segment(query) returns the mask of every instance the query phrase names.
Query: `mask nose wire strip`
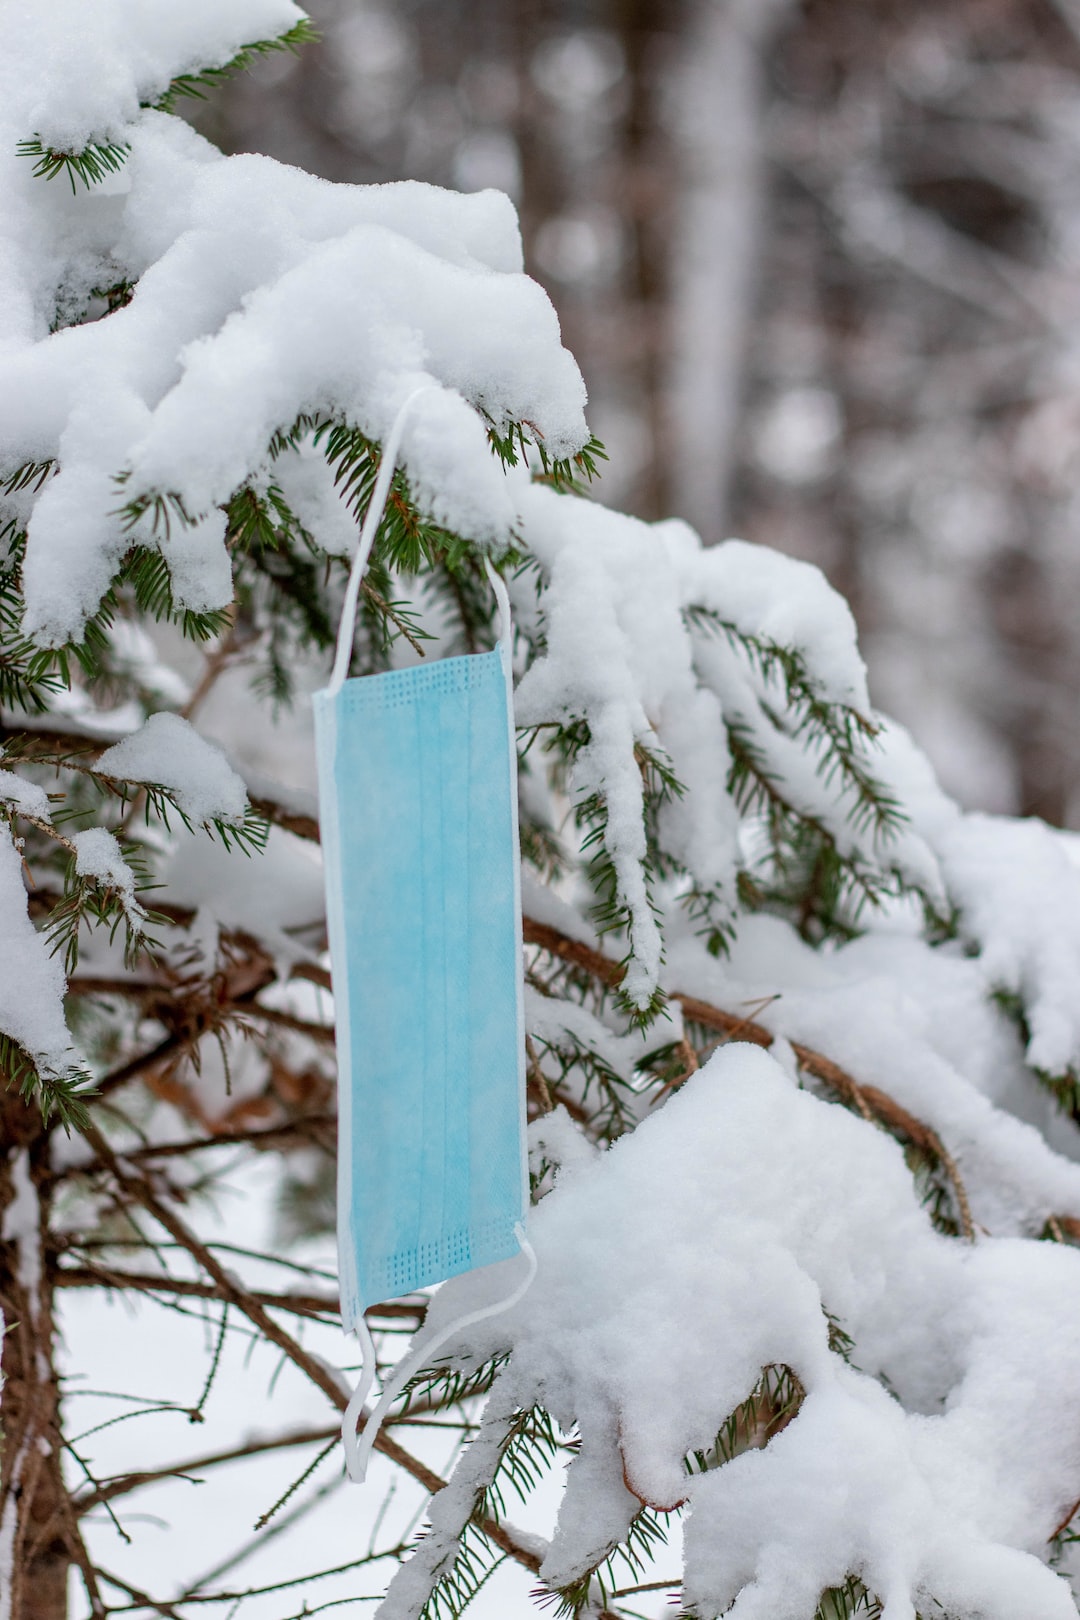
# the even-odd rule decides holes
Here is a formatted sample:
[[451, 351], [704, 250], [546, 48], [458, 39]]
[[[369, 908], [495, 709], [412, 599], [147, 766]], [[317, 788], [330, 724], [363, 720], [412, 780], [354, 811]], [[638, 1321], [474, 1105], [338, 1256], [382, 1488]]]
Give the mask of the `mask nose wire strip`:
[[350, 572], [339, 625], [333, 669], [326, 690], [332, 697], [339, 692], [345, 680], [351, 655], [358, 598], [363, 577], [388, 498], [406, 418], [414, 402], [424, 393], [440, 391], [432, 384], [426, 384], [413, 391], [400, 407], [384, 443], [379, 471], [361, 530], [356, 554]]
[[[407, 1383], [423, 1367], [430, 1364], [435, 1354], [450, 1340], [466, 1328], [511, 1309], [524, 1297], [536, 1276], [537, 1262], [535, 1252], [525, 1235], [521, 1222], [515, 1225], [515, 1235], [527, 1263], [526, 1275], [508, 1296], [490, 1305], [457, 1318], [417, 1351], [403, 1357], [388, 1380], [360, 1435], [356, 1435], [356, 1425], [374, 1374], [374, 1351], [364, 1350], [365, 1372], [345, 1414], [342, 1430], [347, 1469], [350, 1479], [358, 1483], [364, 1482], [371, 1453], [381, 1426], [389, 1409]], [[370, 1335], [364, 1323], [364, 1330], [370, 1345]]]

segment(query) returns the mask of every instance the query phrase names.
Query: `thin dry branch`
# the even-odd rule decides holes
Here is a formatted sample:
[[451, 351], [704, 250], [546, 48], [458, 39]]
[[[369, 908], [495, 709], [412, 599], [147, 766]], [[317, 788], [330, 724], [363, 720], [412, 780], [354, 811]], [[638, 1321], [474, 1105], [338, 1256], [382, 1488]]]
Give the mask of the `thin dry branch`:
[[[136, 1291], [210, 1299], [228, 1303], [223, 1290], [213, 1283], [190, 1279], [90, 1266], [62, 1266], [53, 1271], [54, 1286], [113, 1290], [132, 1289]], [[269, 1308], [283, 1310], [302, 1316], [338, 1315], [340, 1308], [339, 1296], [250, 1290], [251, 1297]], [[423, 1324], [427, 1302], [392, 1300], [369, 1307], [364, 1313], [371, 1322], [402, 1321], [418, 1328]]]
[[[120, 1191], [140, 1204], [195, 1261], [217, 1285], [224, 1299], [235, 1306], [269, 1342], [273, 1343], [325, 1396], [337, 1410], [343, 1413], [350, 1397], [340, 1377], [318, 1357], [307, 1351], [270, 1315], [268, 1309], [237, 1280], [167, 1204], [143, 1176], [127, 1170], [96, 1126], [89, 1122], [83, 1130], [99, 1158], [107, 1165]], [[385, 1431], [380, 1431], [374, 1447], [418, 1482], [430, 1495], [444, 1489], [446, 1482], [418, 1458], [414, 1457]], [[510, 1528], [485, 1515], [476, 1522], [491, 1542], [534, 1573], [538, 1572], [541, 1558]]]
[[254, 1439], [226, 1450], [204, 1454], [157, 1469], [135, 1472], [103, 1481], [98, 1488], [73, 1500], [74, 1511], [80, 1516], [107, 1502], [160, 1480], [178, 1477], [190, 1477], [212, 1467], [277, 1450], [324, 1442], [338, 1434], [339, 1424], [330, 1427], [310, 1428], [263, 1439]]
[[168, 1061], [181, 1052], [187, 1043], [180, 1034], [169, 1034], [151, 1050], [136, 1055], [101, 1079], [92, 1093], [87, 1093], [87, 1102], [99, 1101], [148, 1071]]
[[235, 620], [236, 608], [234, 603], [226, 610], [229, 617], [228, 629], [214, 648], [204, 654], [204, 667], [199, 679], [179, 713], [181, 717], [190, 721], [205, 701], [221, 676], [236, 659], [241, 650], [238, 645], [237, 630]]
[[244, 1009], [247, 1014], [260, 1019], [269, 1024], [289, 1030], [321, 1043], [333, 1043], [335, 1039], [335, 1030], [333, 1025], [307, 1020], [277, 1008], [264, 1006], [256, 1001], [244, 1003]]
[[[295, 1116], [272, 1126], [222, 1132], [175, 1142], [151, 1144], [123, 1152], [124, 1163], [132, 1164], [173, 1157], [182, 1157], [209, 1149], [240, 1145], [267, 1146], [314, 1130], [336, 1128], [336, 1116], [325, 1112], [315, 1112]], [[67, 1166], [55, 1173], [55, 1180], [92, 1173], [107, 1167], [95, 1158], [79, 1164]]]
[[[191, 1279], [139, 1273], [102, 1267], [58, 1267], [53, 1276], [54, 1286], [69, 1288], [99, 1288], [109, 1290], [124, 1290], [217, 1300], [230, 1304], [219, 1285]], [[286, 1294], [252, 1290], [249, 1297], [267, 1308], [286, 1311], [302, 1317], [317, 1317], [337, 1314], [340, 1308], [338, 1297], [329, 1295]], [[423, 1313], [408, 1307], [402, 1314], [418, 1320]], [[380, 1310], [377, 1315], [388, 1314]]]
[[92, 1614], [96, 1617], [103, 1617], [107, 1611], [100, 1591], [98, 1571], [91, 1558], [78, 1522], [78, 1515], [72, 1497], [66, 1491], [61, 1494], [60, 1507], [64, 1522], [64, 1532], [72, 1557], [80, 1572], [90, 1604]]
[[[134, 1601], [131, 1605], [126, 1606], [125, 1612], [132, 1607], [149, 1609], [163, 1616], [167, 1620], [184, 1620], [173, 1605], [166, 1601], [154, 1599], [139, 1588], [128, 1583], [121, 1577], [99, 1567], [101, 1578], [125, 1594]], [[117, 1605], [110, 1605], [111, 1612], [117, 1612]]]

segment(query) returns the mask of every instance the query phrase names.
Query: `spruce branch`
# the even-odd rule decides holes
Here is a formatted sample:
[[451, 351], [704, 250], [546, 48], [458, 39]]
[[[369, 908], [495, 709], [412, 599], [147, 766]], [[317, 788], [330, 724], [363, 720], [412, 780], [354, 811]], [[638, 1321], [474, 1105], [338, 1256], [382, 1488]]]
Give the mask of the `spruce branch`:
[[820, 1599], [814, 1620], [856, 1620], [858, 1616], [868, 1620], [881, 1620], [884, 1611], [881, 1603], [869, 1590], [858, 1576], [850, 1575], [842, 1585], [827, 1590]]
[[175, 112], [177, 103], [183, 99], [205, 100], [208, 93], [218, 88], [234, 75], [248, 71], [260, 61], [276, 53], [287, 52], [297, 53], [304, 45], [318, 43], [321, 36], [310, 19], [303, 18], [278, 37], [246, 43], [224, 64], [178, 75], [172, 79], [166, 92], [152, 104], [155, 110], [170, 113]]
[[[398, 1589], [401, 1612], [417, 1620], [457, 1620], [510, 1549], [502, 1519], [502, 1497], [495, 1484], [501, 1471], [508, 1469], [521, 1481], [534, 1465], [522, 1453], [534, 1443], [532, 1434], [525, 1440], [531, 1419], [518, 1408], [513, 1373], [501, 1372], [492, 1385], [476, 1434], [458, 1459], [450, 1480], [430, 1509], [431, 1524], [406, 1565], [396, 1575], [390, 1590]], [[535, 1573], [541, 1561], [534, 1551], [520, 1560]]]
[[33, 486], [34, 492], [39, 492], [47, 480], [57, 468], [53, 459], [47, 458], [40, 461], [28, 461], [15, 468], [11, 473], [0, 476], [0, 496], [7, 496], [20, 492]]
[[[955, 1160], [936, 1133], [877, 1087], [857, 1082], [836, 1063], [802, 1043], [790, 1043], [800, 1067], [839, 1096], [839, 1100], [869, 1121], [881, 1124], [900, 1139], [912, 1143], [929, 1160], [943, 1169], [953, 1189], [961, 1232], [968, 1241], [974, 1241], [975, 1230], [968, 1197]], [[524, 922], [524, 940], [591, 974], [612, 989], [618, 988], [624, 966], [596, 949], [567, 937], [548, 925], [526, 918]], [[731, 1039], [740, 1039], [768, 1049], [776, 1037], [756, 1021], [735, 1015], [676, 989], [669, 996], [681, 1006], [685, 1020]]]
[[534, 423], [526, 421], [496, 420], [481, 404], [480, 413], [488, 425], [488, 438], [494, 452], [504, 467], [512, 468], [523, 465], [531, 469], [534, 482], [547, 484], [563, 493], [583, 494], [586, 486], [599, 476], [598, 462], [610, 459], [602, 442], [593, 434], [581, 450], [567, 458], [553, 458], [547, 448], [542, 433]]
[[[823, 697], [801, 651], [745, 631], [713, 609], [692, 603], [682, 613], [694, 645], [703, 650], [711, 643], [713, 664], [701, 667], [701, 679], [720, 690], [732, 762], [727, 788], [743, 815], [761, 815], [768, 829], [769, 849], [762, 874], [744, 884], [743, 901], [777, 903], [794, 914], [804, 935], [847, 938], [857, 933], [863, 908], [879, 908], [885, 900], [914, 894], [932, 912], [933, 902], [888, 853], [908, 821], [894, 793], [874, 773], [872, 756], [879, 735], [876, 722], [853, 706]], [[854, 846], [842, 848], [835, 829], [793, 795], [771, 756], [770, 737], [797, 746], [843, 816], [845, 846], [854, 834]], [[715, 660], [718, 646], [739, 676], [731, 689]]]
[[46, 1122], [60, 1124], [67, 1133], [80, 1132], [89, 1120], [87, 1101], [97, 1093], [92, 1076], [73, 1056], [70, 1067], [60, 1070], [48, 1067], [9, 1035], [0, 1032], [0, 1075], [6, 1088], [18, 1092], [26, 1104], [37, 1106]]
[[796, 910], [803, 932], [814, 919], [826, 934], [853, 938], [862, 907], [880, 908], [884, 901], [914, 891], [895, 868], [867, 860], [857, 849], [846, 855], [839, 848], [834, 833], [817, 817], [791, 804], [782, 779], [771, 767], [752, 727], [747, 723], [729, 716], [726, 721], [732, 763], [727, 786], [738, 808], [745, 814], [760, 813], [768, 823], [770, 838], [769, 864], [776, 870], [776, 880], [759, 879], [763, 899], [773, 899]]
[[762, 1449], [795, 1418], [806, 1396], [805, 1388], [795, 1372], [787, 1365], [769, 1365], [764, 1368], [751, 1393], [726, 1419], [709, 1447], [692, 1451], [684, 1460], [685, 1471], [691, 1475], [706, 1472], [724, 1465], [747, 1450]]
[[88, 190], [111, 174], [118, 173], [123, 166], [131, 149], [129, 142], [112, 140], [92, 141], [78, 150], [65, 150], [46, 145], [38, 135], [18, 142], [16, 150], [18, 156], [36, 159], [33, 170], [34, 176], [50, 180], [64, 174], [69, 180], [73, 196], [77, 194], [77, 179]]
[[63, 954], [66, 975], [73, 972], [79, 960], [79, 932], [84, 924], [107, 929], [110, 944], [123, 926], [125, 967], [132, 967], [142, 954], [158, 949], [158, 942], [148, 935], [146, 926], [154, 921], [135, 896], [151, 885], [138, 847], [127, 843], [120, 845], [120, 853], [136, 884], [131, 892], [94, 873], [78, 872], [79, 847], [53, 823], [10, 804], [0, 807], [0, 820], [23, 821], [68, 854], [62, 895], [51, 909], [46, 932], [52, 954]]
[[[665, 757], [639, 742], [635, 746], [635, 761], [642, 780], [642, 817], [647, 849], [640, 863], [645, 893], [644, 906], [638, 907], [627, 897], [618, 869], [609, 834], [608, 800], [603, 785], [587, 788], [574, 800], [573, 817], [579, 832], [586, 877], [593, 895], [590, 915], [599, 935], [618, 935], [627, 940], [621, 979], [614, 988], [619, 1006], [634, 1028], [648, 1029], [663, 1011], [665, 994], [658, 986], [643, 1006], [623, 991], [621, 982], [636, 956], [646, 916], [658, 926], [660, 916], [654, 897], [656, 880], [671, 870], [655, 837], [659, 808], [684, 791]], [[544, 749], [554, 757], [556, 783], [569, 794], [575, 770], [592, 744], [592, 729], [584, 716], [567, 719], [549, 728]]]
[[549, 1588], [537, 1587], [532, 1594], [540, 1607], [552, 1609], [556, 1617], [582, 1617], [595, 1614], [617, 1620], [618, 1611], [610, 1607], [620, 1597], [636, 1591], [667, 1588], [668, 1582], [654, 1587], [651, 1583], [619, 1589], [618, 1581], [640, 1576], [653, 1560], [659, 1548], [667, 1543], [667, 1535], [656, 1513], [644, 1505], [633, 1518], [625, 1536], [596, 1565], [565, 1585]]

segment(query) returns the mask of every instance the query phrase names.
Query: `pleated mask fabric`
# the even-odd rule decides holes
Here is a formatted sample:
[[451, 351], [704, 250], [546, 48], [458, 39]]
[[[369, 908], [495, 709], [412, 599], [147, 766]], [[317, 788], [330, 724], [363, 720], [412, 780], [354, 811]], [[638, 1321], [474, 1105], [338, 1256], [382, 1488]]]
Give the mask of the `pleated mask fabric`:
[[525, 1205], [521, 984], [517, 837], [505, 645], [494, 651], [347, 681], [338, 693], [317, 693], [315, 711], [339, 1064], [339, 1247], [343, 1321], [350, 1327], [363, 1307], [514, 1255]]

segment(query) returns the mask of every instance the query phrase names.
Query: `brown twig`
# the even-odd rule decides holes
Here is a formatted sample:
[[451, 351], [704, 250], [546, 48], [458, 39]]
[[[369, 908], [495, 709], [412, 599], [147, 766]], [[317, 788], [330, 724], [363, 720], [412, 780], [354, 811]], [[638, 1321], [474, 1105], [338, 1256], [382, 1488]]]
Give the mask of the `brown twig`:
[[1051, 1542], [1063, 1533], [1080, 1509], [1080, 1499], [1072, 1503], [1061, 1520], [1047, 1539]]
[[[235, 1306], [269, 1342], [273, 1343], [320, 1390], [337, 1410], [344, 1412], [349, 1396], [338, 1376], [318, 1357], [311, 1354], [269, 1315], [269, 1311], [230, 1273], [172, 1210], [144, 1177], [127, 1171], [93, 1123], [84, 1126], [84, 1133], [100, 1158], [107, 1164], [119, 1188], [139, 1203], [198, 1264], [217, 1285], [226, 1301]], [[380, 1431], [374, 1446], [433, 1495], [444, 1488], [446, 1482], [418, 1458], [414, 1457], [385, 1431]], [[539, 1571], [540, 1557], [520, 1541], [512, 1530], [486, 1515], [476, 1521], [490, 1541], [533, 1572]]]
[[103, 1569], [99, 1571], [103, 1579], [133, 1600], [133, 1605], [152, 1610], [169, 1620], [184, 1620], [175, 1607], [166, 1601], [154, 1599], [140, 1589], [130, 1584], [117, 1575]]
[[[124, 1161], [129, 1164], [173, 1157], [181, 1157], [208, 1149], [240, 1145], [260, 1146], [318, 1129], [336, 1127], [336, 1116], [325, 1111], [298, 1115], [271, 1126], [221, 1132], [177, 1142], [152, 1143], [137, 1149], [125, 1150], [123, 1154]], [[97, 1158], [68, 1166], [54, 1174], [54, 1180], [87, 1174], [106, 1168]]]
[[170, 1034], [149, 1051], [135, 1056], [105, 1076], [98, 1082], [94, 1092], [87, 1097], [88, 1101], [98, 1101], [149, 1070], [168, 1060], [184, 1048], [186, 1041], [179, 1034]]
[[230, 619], [226, 633], [212, 650], [205, 654], [203, 670], [198, 681], [179, 712], [182, 718], [190, 721], [206, 699], [219, 678], [234, 660], [238, 651], [235, 618], [235, 604], [226, 610]]
[[76, 974], [67, 979], [66, 995], [113, 995], [136, 999], [151, 998], [162, 994], [163, 986], [159, 982], [118, 976], [111, 977]]
[[265, 1439], [248, 1441], [227, 1450], [205, 1454], [161, 1468], [120, 1475], [104, 1481], [94, 1490], [73, 1500], [74, 1511], [81, 1516], [106, 1502], [163, 1479], [196, 1474], [205, 1469], [267, 1452], [326, 1441], [339, 1433], [339, 1424], [329, 1427], [311, 1428]]
[[304, 1019], [279, 1009], [266, 1006], [256, 1001], [245, 1001], [244, 1008], [245, 1012], [266, 1022], [289, 1030], [321, 1043], [333, 1043], [335, 1039], [335, 1031], [333, 1025], [324, 1024]]
[[[153, 1275], [101, 1267], [58, 1267], [53, 1278], [55, 1286], [69, 1288], [100, 1288], [110, 1290], [129, 1290], [226, 1301], [221, 1287], [193, 1279]], [[340, 1308], [337, 1296], [287, 1294], [250, 1290], [250, 1297], [268, 1308], [283, 1310], [301, 1316], [322, 1316], [336, 1314]], [[413, 1316], [417, 1314], [414, 1310], [408, 1313]]]
[[92, 1615], [99, 1617], [105, 1615], [106, 1609], [99, 1587], [96, 1568], [91, 1559], [78, 1522], [78, 1515], [72, 1497], [65, 1490], [60, 1496], [60, 1512], [64, 1521], [64, 1533], [74, 1561], [80, 1571], [90, 1604]]
[[682, 1040], [678, 1043], [676, 1049], [684, 1065], [682, 1073], [677, 1077], [673, 1083], [676, 1087], [682, 1084], [699, 1068], [698, 1054], [689, 1040], [685, 1035]]
[[529, 1077], [537, 1093], [543, 1113], [550, 1113], [554, 1105], [550, 1088], [546, 1077], [543, 1072], [535, 1045], [530, 1035], [526, 1034], [525, 1041]]
[[572, 939], [550, 926], [525, 916], [523, 920], [523, 939], [525, 944], [537, 946], [563, 961], [583, 969], [612, 989], [617, 988], [623, 978], [624, 966], [584, 943]]
[[366, 577], [362, 582], [361, 589], [366, 598], [395, 625], [400, 635], [406, 640], [420, 658], [426, 658], [427, 654], [426, 650], [407, 624], [370, 582]]
[[303, 812], [292, 811], [276, 801], [263, 795], [249, 793], [249, 801], [253, 810], [273, 824], [282, 828], [307, 841], [319, 842], [319, 830], [317, 818]]

